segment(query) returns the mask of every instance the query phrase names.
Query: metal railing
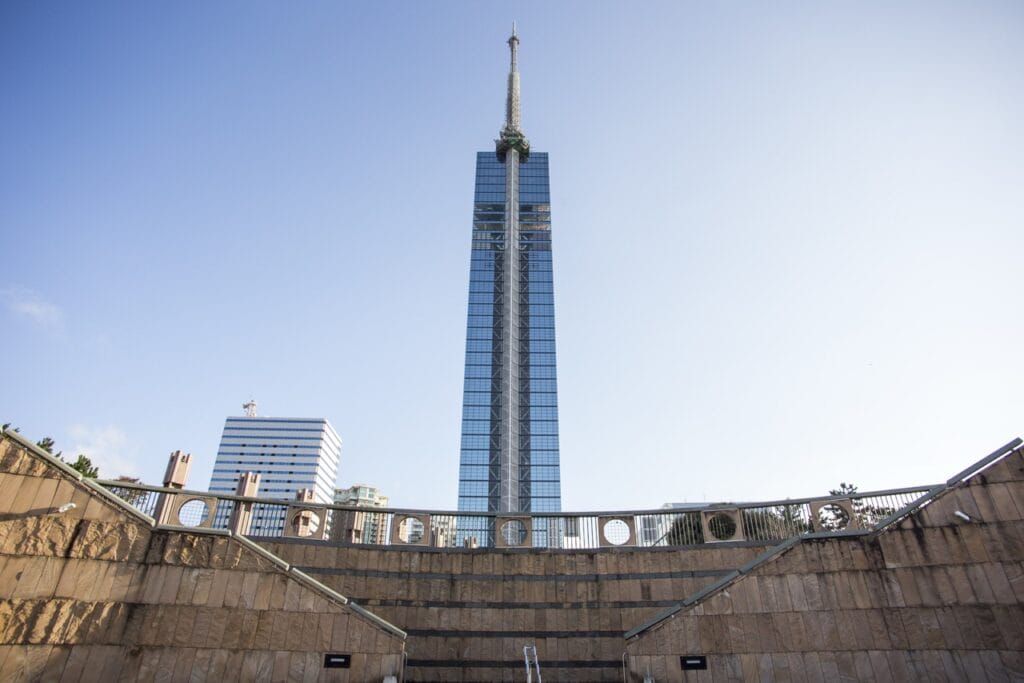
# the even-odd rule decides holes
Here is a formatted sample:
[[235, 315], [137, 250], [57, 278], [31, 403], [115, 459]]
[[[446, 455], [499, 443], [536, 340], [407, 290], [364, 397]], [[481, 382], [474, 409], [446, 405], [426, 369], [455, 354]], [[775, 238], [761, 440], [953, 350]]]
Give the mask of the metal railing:
[[689, 546], [725, 542], [773, 543], [812, 533], [841, 533], [872, 527], [923, 498], [934, 486], [925, 486], [833, 496], [746, 503], [721, 503], [639, 511], [560, 513], [513, 513], [463, 512], [357, 507], [209, 493], [144, 485], [121, 481], [99, 480], [99, 484], [160, 523], [186, 527], [219, 528], [254, 537], [292, 537], [338, 544], [410, 546], [445, 548], [531, 548], [574, 549]]
[[[624, 634], [627, 640], [633, 638], [663, 622], [682, 610], [693, 606], [780, 555], [801, 542], [804, 536], [818, 538], [833, 535], [855, 535], [873, 539], [896, 523], [928, 505], [942, 494], [959, 486], [994, 463], [1019, 450], [1024, 444], [1022, 438], [1015, 438], [942, 483], [917, 489], [905, 489], [867, 493], [841, 501], [834, 499], [808, 499], [811, 511], [817, 510], [824, 530], [816, 530], [786, 539], [762, 553], [757, 557], [710, 584], [704, 586], [678, 603], [663, 610]], [[831, 529], [825, 524], [827, 515], [823, 510], [823, 502], [840, 504], [846, 510], [851, 510], [859, 529]], [[916, 491], [920, 493], [901, 506], [897, 506], [901, 496]]]

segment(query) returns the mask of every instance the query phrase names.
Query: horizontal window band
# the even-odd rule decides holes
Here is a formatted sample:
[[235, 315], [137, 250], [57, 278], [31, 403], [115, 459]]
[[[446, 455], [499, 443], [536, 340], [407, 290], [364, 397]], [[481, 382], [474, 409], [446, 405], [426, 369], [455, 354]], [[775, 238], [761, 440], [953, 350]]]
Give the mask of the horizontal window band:
[[[321, 430], [311, 429], [275, 428], [255, 428], [233, 427], [224, 427], [223, 438], [237, 438], [242, 435], [258, 432], [281, 432], [291, 434], [313, 435], [309, 437], [300, 437], [303, 438], [329, 438], [327, 434]], [[270, 438], [301, 438], [287, 435], [283, 435], [279, 437], [267, 437]]]
[[[289, 436], [285, 435], [279, 436], [259, 434], [261, 435], [252, 435], [252, 439], [261, 440], [307, 441], [318, 442], [325, 440], [318, 437], [311, 437]], [[222, 444], [229, 440], [233, 441], [228, 445], [240, 445], [232, 442], [248, 438], [246, 434], [225, 434], [222, 438]]]
[[303, 424], [310, 425], [314, 424], [325, 425], [325, 421], [321, 419], [281, 418], [264, 418], [227, 418], [226, 423], [239, 425], [262, 424]]
[[[311, 446], [295, 446], [285, 447], [278, 450], [273, 450], [265, 449], [261, 446], [246, 446], [247, 451], [230, 451], [226, 450], [218, 451], [217, 458], [219, 460], [221, 456], [237, 456], [250, 458], [256, 458], [260, 457], [269, 458], [281, 457], [280, 458], [314, 459], [321, 458], [332, 462], [338, 458], [328, 455], [321, 455], [315, 452], [311, 453], [307, 452], [292, 455], [289, 451], [300, 449], [305, 449], [316, 448]], [[234, 447], [239, 445], [231, 444]]]

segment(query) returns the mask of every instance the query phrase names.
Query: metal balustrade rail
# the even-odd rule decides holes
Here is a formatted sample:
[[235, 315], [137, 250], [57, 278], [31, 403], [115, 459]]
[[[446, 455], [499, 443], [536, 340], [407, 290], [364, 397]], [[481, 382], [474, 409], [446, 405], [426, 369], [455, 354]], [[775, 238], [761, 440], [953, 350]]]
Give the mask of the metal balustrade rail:
[[857, 529], [869, 529], [918, 501], [923, 505], [934, 485], [841, 495], [746, 503], [721, 503], [655, 510], [565, 513], [512, 513], [464, 512], [356, 507], [220, 494], [151, 486], [121, 481], [101, 480], [95, 482], [159, 522], [185, 527], [220, 528], [255, 537], [291, 537], [337, 544], [411, 546], [446, 548], [527, 548], [582, 549], [625, 547], [675, 547], [738, 541], [774, 543], [812, 533], [839, 534]]
[[[811, 511], [817, 510], [823, 531], [816, 530], [788, 538], [768, 549], [757, 557], [687, 597], [677, 604], [663, 610], [623, 635], [627, 640], [637, 637], [683, 610], [695, 605], [782, 554], [802, 541], [804, 537], [817, 538], [832, 536], [857, 536], [875, 538], [896, 523], [928, 505], [941, 495], [956, 488], [1001, 459], [1020, 450], [1024, 443], [1021, 438], [1016, 438], [945, 481], [934, 486], [866, 493], [844, 500], [833, 497], [822, 499], [810, 499], [806, 501]], [[822, 510], [828, 504], [835, 504], [851, 512], [857, 524], [851, 528], [834, 529], [826, 525], [828, 513]], [[779, 507], [777, 503], [761, 504], [766, 507]], [[908, 495], [910, 499], [900, 506]]]

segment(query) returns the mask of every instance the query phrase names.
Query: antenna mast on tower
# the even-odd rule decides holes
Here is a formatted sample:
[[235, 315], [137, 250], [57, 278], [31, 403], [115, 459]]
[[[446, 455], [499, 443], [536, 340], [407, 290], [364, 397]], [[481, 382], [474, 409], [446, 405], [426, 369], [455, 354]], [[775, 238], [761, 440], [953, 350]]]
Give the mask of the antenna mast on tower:
[[257, 417], [257, 404], [254, 399], [250, 399], [250, 400], [244, 403], [242, 407], [245, 411], [245, 417]]

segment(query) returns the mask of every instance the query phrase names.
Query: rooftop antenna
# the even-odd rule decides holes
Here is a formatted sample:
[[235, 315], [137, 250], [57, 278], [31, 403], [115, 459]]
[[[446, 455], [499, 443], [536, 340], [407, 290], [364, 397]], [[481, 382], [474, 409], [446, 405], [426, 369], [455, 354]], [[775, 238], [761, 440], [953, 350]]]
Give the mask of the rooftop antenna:
[[517, 63], [517, 56], [519, 41], [515, 22], [513, 22], [512, 33], [507, 42], [510, 50], [510, 64], [508, 77], [504, 127], [500, 131], [499, 138], [496, 142], [496, 153], [499, 160], [504, 162], [507, 150], [515, 148], [519, 153], [520, 160], [524, 161], [529, 155], [529, 143], [521, 129], [520, 80]]
[[506, 107], [506, 118], [505, 129], [521, 134], [520, 125], [520, 85], [517, 64], [517, 50], [519, 42], [516, 29], [516, 23], [513, 21], [512, 33], [507, 42], [510, 48], [510, 71], [508, 81], [508, 89]]
[[257, 402], [253, 399], [251, 399], [246, 402], [242, 406], [245, 412], [245, 417], [257, 417]]

